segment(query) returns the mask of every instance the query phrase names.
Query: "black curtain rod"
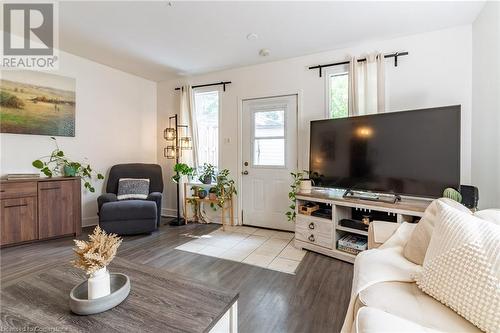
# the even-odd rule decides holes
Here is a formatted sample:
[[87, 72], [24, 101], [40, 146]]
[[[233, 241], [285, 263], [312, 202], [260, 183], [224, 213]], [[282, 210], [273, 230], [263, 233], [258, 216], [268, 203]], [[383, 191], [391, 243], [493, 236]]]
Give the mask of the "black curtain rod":
[[[195, 85], [191, 87], [194, 88], [198, 88], [211, 86], [222, 85], [223, 87], [223, 91], [226, 91], [226, 85], [233, 83], [230, 81], [220, 81], [222, 82], [214, 83], [199, 85]], [[178, 87], [174, 89], [177, 90], [181, 90], [181, 87]]]
[[[319, 65], [309, 67], [308, 69], [312, 70], [313, 69], [319, 69], [319, 77], [322, 77], [322, 68], [327, 67], [329, 67], [341, 65], [345, 65], [350, 63], [350, 61], [345, 61], [341, 62], [333, 63], [329, 64]], [[408, 52], [394, 52], [396, 53], [388, 54], [384, 55], [384, 58], [394, 58], [394, 64], [396, 68], [398, 65], [398, 57], [401, 56], [405, 56], [409, 54]], [[359, 59], [356, 61], [361, 62], [366, 61], [366, 58], [361, 58], [363, 59]]]

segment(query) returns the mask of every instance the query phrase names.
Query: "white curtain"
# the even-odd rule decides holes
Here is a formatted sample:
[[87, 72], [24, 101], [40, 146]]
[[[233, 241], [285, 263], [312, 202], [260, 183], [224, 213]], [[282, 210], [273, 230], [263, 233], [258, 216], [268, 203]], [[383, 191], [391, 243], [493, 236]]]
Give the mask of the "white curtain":
[[[196, 123], [196, 113], [194, 108], [194, 104], [192, 88], [189, 84], [181, 87], [180, 98], [180, 104], [178, 124], [181, 125], [187, 125], [187, 134], [185, 128], [181, 127], [178, 130], [180, 131], [176, 134], [181, 137], [186, 135], [192, 138], [192, 150], [180, 150], [180, 163], [184, 163], [192, 167], [198, 168], [198, 155], [197, 151], [198, 147], [198, 141]], [[181, 212], [185, 212], [184, 207], [184, 185], [188, 180], [183, 176], [180, 181], [180, 206]], [[190, 212], [186, 212], [188, 216], [191, 216]]]
[[358, 62], [358, 58], [353, 57], [350, 62], [349, 73], [349, 116], [363, 115], [377, 113], [385, 112], [385, 80], [384, 55], [379, 53], [374, 53], [366, 56], [366, 61]]

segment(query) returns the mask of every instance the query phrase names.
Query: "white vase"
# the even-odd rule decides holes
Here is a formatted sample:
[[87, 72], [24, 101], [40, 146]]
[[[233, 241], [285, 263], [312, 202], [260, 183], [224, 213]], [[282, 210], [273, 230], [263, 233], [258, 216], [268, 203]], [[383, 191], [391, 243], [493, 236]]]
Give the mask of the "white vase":
[[109, 273], [105, 267], [98, 270], [89, 277], [88, 282], [88, 299], [94, 299], [109, 295], [110, 293], [110, 277]]
[[310, 180], [301, 180], [300, 183], [300, 187], [299, 185], [300, 192], [305, 193], [311, 193], [312, 189], [312, 181]]

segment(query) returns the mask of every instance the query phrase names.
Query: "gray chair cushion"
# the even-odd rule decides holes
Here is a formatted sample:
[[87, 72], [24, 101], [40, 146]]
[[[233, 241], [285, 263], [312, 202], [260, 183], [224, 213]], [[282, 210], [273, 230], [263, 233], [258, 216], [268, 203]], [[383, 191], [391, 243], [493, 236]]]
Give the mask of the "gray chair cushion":
[[104, 203], [99, 214], [100, 221], [127, 220], [152, 219], [154, 220], [156, 226], [157, 211], [156, 203], [154, 201], [138, 200], [125, 200], [123, 201], [117, 201]]

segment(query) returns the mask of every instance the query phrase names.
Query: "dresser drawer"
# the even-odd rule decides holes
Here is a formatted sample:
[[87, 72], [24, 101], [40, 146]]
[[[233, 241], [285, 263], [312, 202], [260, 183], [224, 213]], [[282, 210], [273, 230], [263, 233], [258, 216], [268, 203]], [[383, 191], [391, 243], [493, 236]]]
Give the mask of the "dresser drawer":
[[298, 214], [296, 218], [296, 228], [305, 229], [319, 233], [326, 234], [331, 234], [333, 231], [333, 221], [327, 221], [329, 220], [322, 221], [317, 218], [314, 218], [306, 216], [302, 216]]
[[320, 233], [314, 230], [307, 229], [301, 228], [296, 228], [295, 233], [295, 238], [301, 241], [321, 246], [329, 249], [333, 249], [334, 247], [333, 237], [332, 233], [326, 234]]
[[37, 181], [30, 181], [22, 182], [18, 182], [0, 183], [0, 199], [15, 198], [25, 197], [30, 196], [37, 196]]
[[37, 214], [37, 206], [36, 197], [32, 197], [1, 199], [0, 201], [0, 226], [1, 232], [0, 241], [0, 245], [5, 245], [28, 241], [37, 239], [38, 235], [38, 227], [36, 218]]

